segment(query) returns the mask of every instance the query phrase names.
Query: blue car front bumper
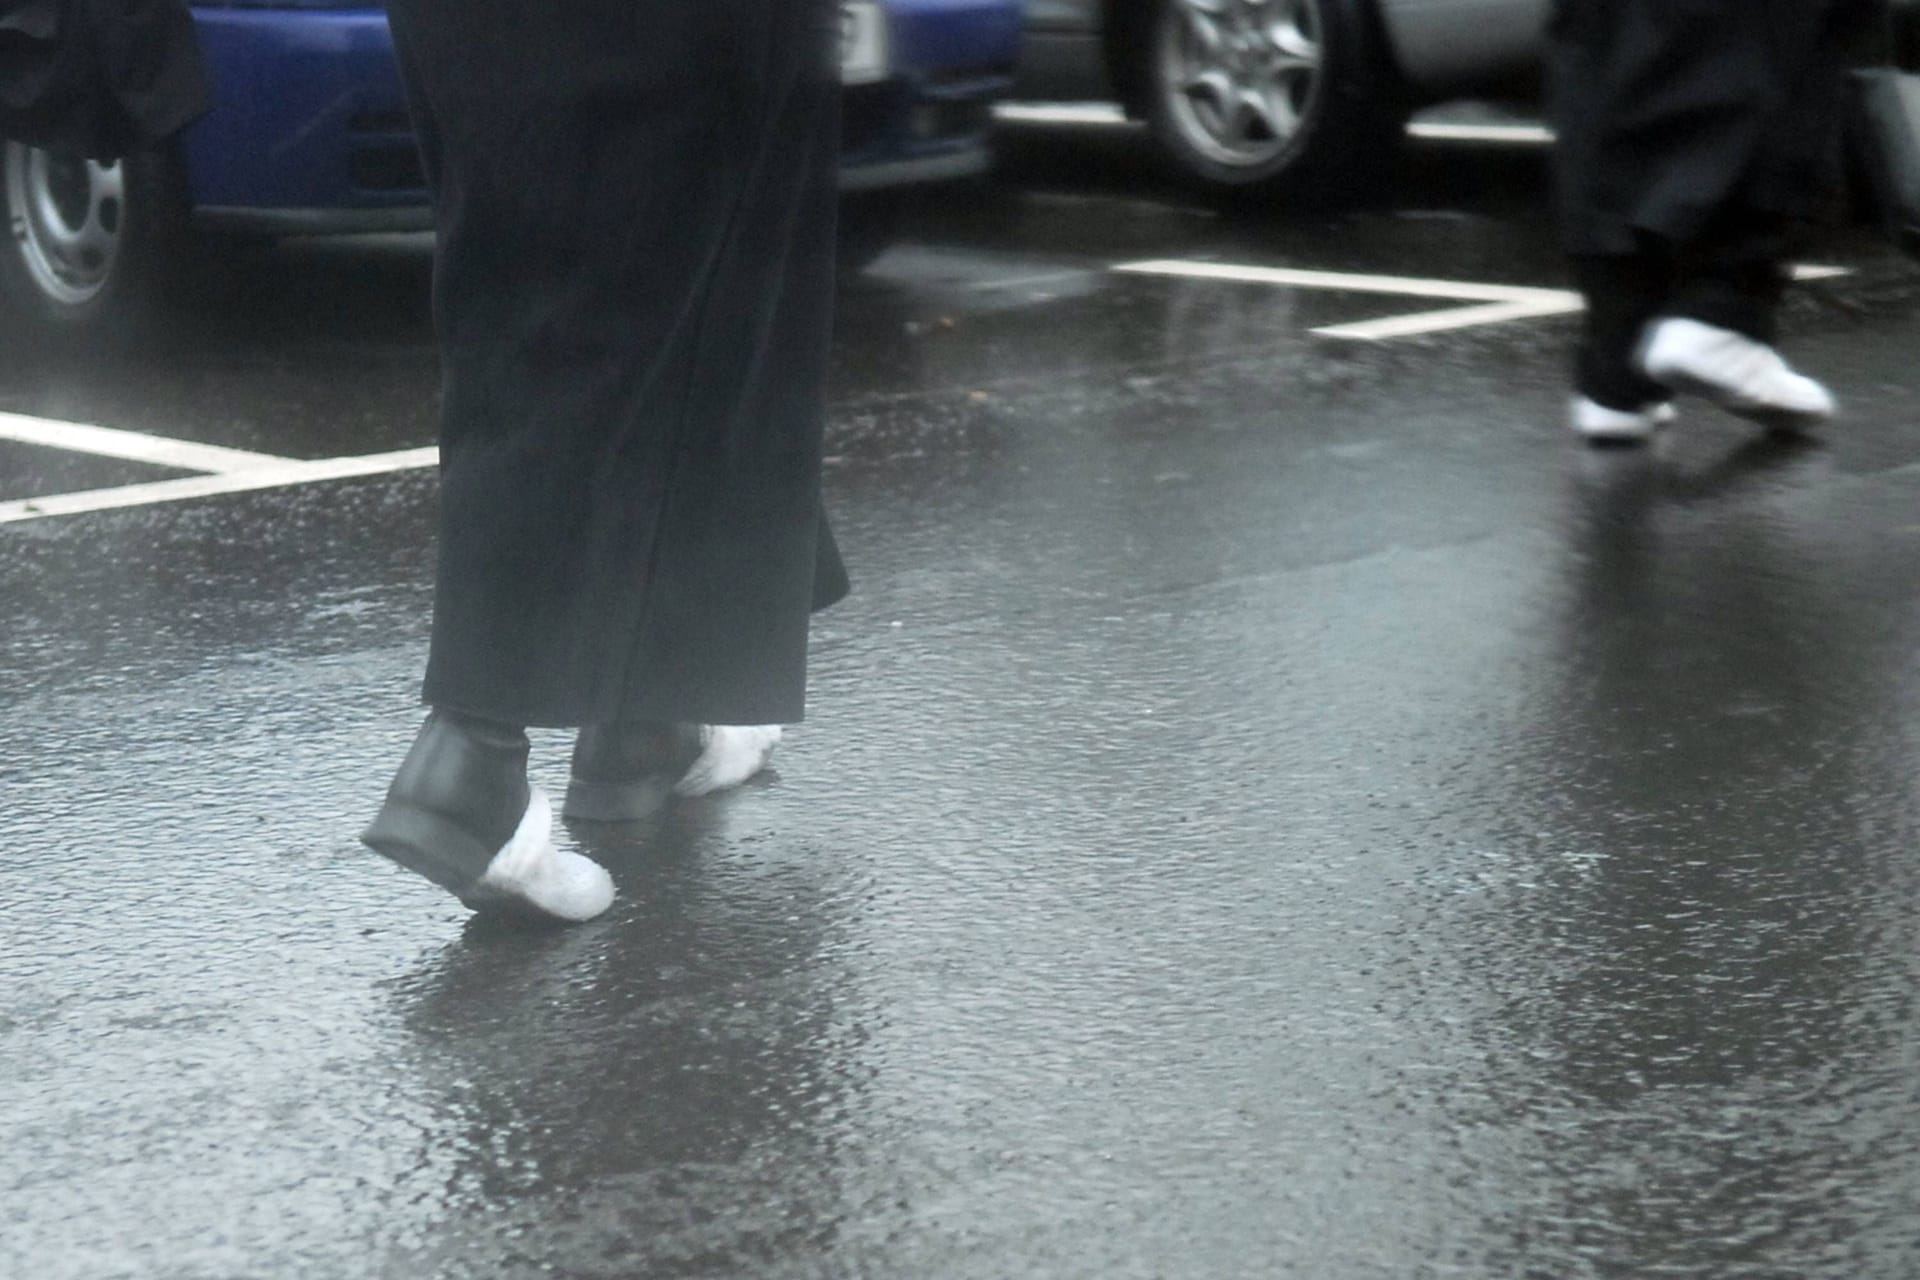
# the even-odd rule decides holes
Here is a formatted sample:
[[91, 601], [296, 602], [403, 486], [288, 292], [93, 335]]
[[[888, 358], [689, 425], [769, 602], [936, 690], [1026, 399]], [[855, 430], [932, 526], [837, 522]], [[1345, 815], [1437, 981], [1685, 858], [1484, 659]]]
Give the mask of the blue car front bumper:
[[[380, 8], [274, 7], [258, 4], [197, 6], [194, 11], [215, 87], [216, 106], [184, 139], [189, 188], [201, 223], [241, 231], [291, 234], [426, 228], [431, 221], [386, 16]], [[889, 79], [848, 89], [842, 187], [864, 190], [963, 176], [986, 168], [991, 104], [1010, 88], [1020, 28], [1018, 0], [888, 0], [891, 59]]]
[[185, 136], [185, 154], [190, 190], [201, 221], [242, 229], [290, 232], [425, 228], [431, 221], [388, 25], [381, 9], [196, 8], [195, 15], [215, 87], [216, 108]]
[[1008, 0], [889, 0], [891, 77], [882, 83], [849, 88], [845, 100], [841, 183], [843, 190], [860, 191], [959, 177], [986, 169], [992, 104], [1010, 92], [1021, 27], [1019, 5]]

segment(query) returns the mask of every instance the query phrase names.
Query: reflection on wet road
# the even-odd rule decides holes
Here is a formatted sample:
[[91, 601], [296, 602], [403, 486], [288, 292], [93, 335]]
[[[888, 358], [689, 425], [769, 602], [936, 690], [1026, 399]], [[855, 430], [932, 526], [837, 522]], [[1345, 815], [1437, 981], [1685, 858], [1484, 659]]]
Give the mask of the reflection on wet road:
[[[766, 782], [629, 830], [572, 833], [621, 883], [609, 917], [557, 935], [492, 928], [363, 852], [354, 840], [414, 728], [430, 581], [434, 481], [421, 470], [0, 527], [0, 830], [0, 1274], [25, 1276], [1762, 1277], [1904, 1280], [1920, 1268], [1920, 805], [1920, 603], [1914, 299], [1906, 268], [1852, 237], [1833, 246], [1852, 276], [1807, 287], [1788, 315], [1790, 350], [1839, 389], [1847, 414], [1826, 444], [1769, 441], [1700, 406], [1654, 451], [1587, 452], [1563, 428], [1564, 319], [1361, 344], [1314, 338], [1311, 328], [1382, 315], [1380, 297], [1110, 272], [1110, 264], [1167, 257], [1559, 287], [1532, 158], [1439, 152], [1396, 208], [1245, 221], [1118, 185], [1125, 152], [1062, 179], [1054, 143], [1018, 138], [1007, 177], [972, 203], [936, 210], [844, 300], [829, 492], [858, 591], [817, 626], [813, 710]], [[0, 371], [0, 408], [302, 459], [370, 454], [429, 444], [433, 372], [418, 245], [282, 249], [171, 343], [111, 364]], [[0, 451], [1, 500], [133, 481], [125, 461], [46, 458]], [[566, 735], [535, 736], [537, 780], [564, 782]]]

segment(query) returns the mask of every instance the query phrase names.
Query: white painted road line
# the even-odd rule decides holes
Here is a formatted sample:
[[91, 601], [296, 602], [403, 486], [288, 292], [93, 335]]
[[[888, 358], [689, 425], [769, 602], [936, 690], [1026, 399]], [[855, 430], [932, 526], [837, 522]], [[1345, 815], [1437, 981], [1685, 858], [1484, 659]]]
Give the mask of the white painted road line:
[[[1015, 102], [998, 104], [994, 110], [995, 118], [1009, 123], [1113, 128], [1134, 125], [1118, 104], [1103, 102], [1055, 103]], [[1437, 121], [1413, 121], [1406, 126], [1408, 136], [1425, 140], [1478, 143], [1505, 146], [1537, 147], [1550, 144], [1555, 140], [1552, 131], [1538, 124], [1474, 124]]]
[[1323, 290], [1440, 299], [1472, 304], [1372, 320], [1317, 327], [1310, 331], [1318, 336], [1344, 340], [1379, 341], [1577, 312], [1583, 308], [1579, 295], [1562, 290], [1450, 280], [1172, 260], [1153, 260], [1117, 265], [1114, 271]]
[[341, 479], [370, 476], [434, 467], [439, 460], [436, 446], [387, 453], [308, 461], [275, 459], [268, 464], [230, 472], [26, 499], [0, 502], [0, 525], [66, 515], [133, 507]]
[[1000, 103], [993, 110], [997, 119], [1013, 123], [1113, 126], [1124, 126], [1130, 123], [1124, 112], [1117, 104], [1094, 102], [1080, 103]]
[[0, 440], [205, 473], [201, 475], [0, 502], [0, 525], [71, 514], [116, 509], [431, 467], [438, 463], [438, 448], [430, 447], [379, 454], [315, 460], [294, 459], [99, 426], [0, 412]]
[[85, 424], [0, 412], [0, 438], [15, 442], [192, 471], [223, 474], [285, 463], [288, 459], [258, 453]]
[[1555, 299], [1484, 303], [1339, 325], [1318, 327], [1310, 331], [1319, 336], [1340, 339], [1379, 341], [1580, 312], [1585, 305], [1578, 294], [1566, 293]]
[[1476, 282], [1179, 260], [1148, 260], [1115, 265], [1113, 271], [1275, 285], [1300, 288], [1382, 294], [1478, 302], [1537, 303], [1560, 300], [1564, 291]]
[[1407, 133], [1414, 137], [1429, 140], [1475, 142], [1499, 145], [1535, 147], [1549, 145], [1555, 141], [1554, 133], [1544, 126], [1515, 124], [1474, 124], [1416, 121], [1407, 126]]
[[[1475, 282], [1178, 260], [1150, 260], [1114, 265], [1116, 272], [1271, 285], [1285, 287], [1441, 299], [1472, 304], [1364, 321], [1317, 327], [1309, 331], [1317, 336], [1346, 340], [1379, 341], [1583, 312], [1585, 303], [1578, 293], [1565, 290]], [[1805, 263], [1794, 268], [1795, 279], [1812, 280], [1848, 275], [1849, 269]]]

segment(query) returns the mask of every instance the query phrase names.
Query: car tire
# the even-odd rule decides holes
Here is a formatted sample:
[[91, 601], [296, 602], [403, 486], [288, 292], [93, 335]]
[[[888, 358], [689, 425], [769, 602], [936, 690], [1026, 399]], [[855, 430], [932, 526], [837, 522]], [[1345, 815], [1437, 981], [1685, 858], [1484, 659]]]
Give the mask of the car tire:
[[1338, 202], [1362, 194], [1389, 169], [1409, 108], [1385, 56], [1371, 0], [1156, 0], [1147, 18], [1132, 27], [1135, 64], [1126, 80], [1134, 87], [1138, 107], [1164, 156], [1182, 176], [1219, 194], [1268, 196], [1283, 193]]
[[173, 149], [140, 152], [115, 162], [92, 161], [9, 142], [0, 144], [0, 212], [7, 234], [0, 241], [0, 319], [17, 338], [65, 347], [86, 347], [123, 342], [148, 331], [187, 269], [186, 260], [193, 245], [183, 169]]

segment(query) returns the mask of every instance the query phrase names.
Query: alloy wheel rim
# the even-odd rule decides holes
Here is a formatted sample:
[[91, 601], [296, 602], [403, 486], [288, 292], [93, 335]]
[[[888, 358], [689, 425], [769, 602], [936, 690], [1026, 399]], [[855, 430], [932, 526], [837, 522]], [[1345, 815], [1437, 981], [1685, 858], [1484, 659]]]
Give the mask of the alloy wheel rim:
[[1184, 136], [1201, 155], [1226, 167], [1251, 168], [1271, 162], [1290, 148], [1322, 89], [1324, 61], [1318, 0], [1169, 0], [1159, 35], [1161, 82], [1171, 115]]
[[33, 283], [50, 299], [71, 307], [92, 300], [105, 288], [121, 246], [125, 201], [124, 168], [120, 161], [100, 162], [8, 142], [6, 158], [5, 209], [9, 235]]

